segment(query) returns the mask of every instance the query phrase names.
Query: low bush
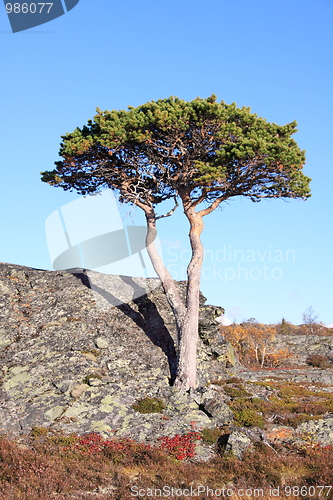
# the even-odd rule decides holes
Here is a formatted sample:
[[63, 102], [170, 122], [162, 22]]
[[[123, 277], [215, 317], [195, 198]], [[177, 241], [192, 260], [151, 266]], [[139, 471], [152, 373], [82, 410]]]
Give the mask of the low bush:
[[301, 413], [297, 414], [287, 415], [283, 418], [281, 418], [279, 422], [280, 424], [290, 426], [295, 428], [299, 425], [301, 424], [309, 421], [318, 419], [318, 416], [317, 416]]
[[160, 444], [159, 448], [170, 455], [179, 460], [182, 460], [186, 458], [191, 458], [195, 456], [195, 441], [200, 440], [201, 436], [199, 432], [190, 432], [184, 435], [177, 435], [173, 437], [165, 437], [159, 438]]
[[202, 441], [206, 444], [211, 445], [216, 443], [221, 436], [222, 435], [226, 433], [226, 431], [225, 430], [218, 427], [216, 427], [212, 429], [210, 428], [205, 428], [201, 430], [201, 435]]
[[[291, 382], [271, 381], [256, 383], [256, 385], [263, 385], [276, 390], [275, 394], [271, 395], [269, 400], [263, 401], [262, 399], [257, 409], [268, 419], [274, 415], [278, 415], [274, 422], [284, 425], [289, 425], [296, 427], [301, 423], [333, 412], [333, 394], [318, 390], [315, 391], [296, 383]], [[236, 400], [231, 404], [238, 404]]]
[[31, 435], [36, 437], [39, 436], [46, 436], [48, 434], [49, 430], [48, 428], [44, 427], [33, 427], [31, 430]]
[[239, 384], [243, 382], [243, 379], [238, 377], [232, 377], [225, 380], [226, 385], [227, 384]]
[[229, 396], [233, 398], [235, 398], [248, 397], [252, 395], [244, 389], [240, 384], [237, 384], [237, 385], [233, 387], [231, 386], [225, 386], [224, 388], [224, 392]]
[[235, 412], [235, 423], [240, 426], [251, 427], [253, 426], [258, 427], [263, 429], [264, 427], [265, 421], [264, 417], [260, 415], [254, 410], [245, 409], [240, 411]]
[[244, 398], [238, 398], [228, 403], [228, 404], [234, 413], [234, 419], [236, 425], [248, 427], [255, 426], [262, 428], [264, 427], [265, 421], [263, 414], [262, 414], [265, 408], [265, 402], [257, 398], [246, 399]]
[[314, 355], [310, 355], [306, 360], [306, 363], [311, 366], [316, 367], [323, 369], [328, 368], [330, 365], [330, 363], [327, 357], [322, 355], [312, 354]]
[[138, 401], [134, 404], [132, 406], [133, 409], [138, 412], [143, 414], [156, 413], [161, 413], [166, 407], [164, 403], [161, 399], [157, 398], [151, 398], [147, 397]]

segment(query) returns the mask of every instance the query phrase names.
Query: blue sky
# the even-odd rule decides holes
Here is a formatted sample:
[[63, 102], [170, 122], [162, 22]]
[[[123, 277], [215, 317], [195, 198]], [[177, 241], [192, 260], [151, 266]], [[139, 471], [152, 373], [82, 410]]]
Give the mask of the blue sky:
[[[0, 261], [47, 269], [52, 269], [45, 234], [45, 219], [63, 205], [78, 199], [78, 195], [53, 188], [41, 182], [39, 172], [52, 169], [58, 155], [60, 136], [93, 118], [97, 106], [103, 109], [125, 109], [148, 101], [175, 95], [186, 100], [217, 94], [218, 99], [251, 107], [252, 111], [270, 121], [283, 124], [297, 119], [299, 132], [294, 136], [301, 148], [307, 150], [307, 163], [303, 172], [312, 178], [312, 197], [306, 201], [265, 200], [256, 204], [244, 199], [235, 199], [205, 218], [204, 244], [207, 251], [201, 288], [209, 303], [224, 306], [231, 321], [253, 317], [262, 322], [277, 322], [283, 317], [296, 324], [301, 323], [304, 310], [311, 305], [325, 325], [333, 323], [332, 292], [332, 258], [333, 252], [331, 187], [333, 183], [332, 157], [333, 103], [332, 97], [333, 7], [331, 0], [306, 1], [224, 0], [139, 1], [80, 0], [79, 4], [67, 14], [45, 25], [12, 35], [5, 10], [0, 8], [1, 80], [1, 232]], [[180, 211], [171, 218], [160, 220], [158, 229], [165, 263], [176, 279], [183, 279], [188, 246], [186, 221]]]

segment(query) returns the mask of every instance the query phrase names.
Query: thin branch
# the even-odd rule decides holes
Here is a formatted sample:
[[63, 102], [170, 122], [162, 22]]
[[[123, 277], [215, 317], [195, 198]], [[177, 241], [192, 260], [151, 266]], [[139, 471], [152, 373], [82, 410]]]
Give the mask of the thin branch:
[[213, 203], [208, 207], [205, 209], [200, 210], [198, 213], [199, 215], [204, 216], [209, 214], [218, 207], [221, 202], [228, 198], [224, 195], [220, 197], [215, 199]]
[[175, 202], [175, 206], [167, 213], [163, 215], [158, 216], [154, 219], [157, 220], [161, 218], [167, 217], [173, 214], [179, 205], [178, 201], [177, 200], [176, 195], [174, 198]]

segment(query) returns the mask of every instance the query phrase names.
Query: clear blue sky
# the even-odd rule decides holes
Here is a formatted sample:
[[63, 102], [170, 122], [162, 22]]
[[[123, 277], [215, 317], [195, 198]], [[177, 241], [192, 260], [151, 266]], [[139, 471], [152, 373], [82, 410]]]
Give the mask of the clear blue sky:
[[[203, 240], [207, 252], [201, 289], [210, 303], [225, 306], [228, 318], [238, 320], [253, 317], [262, 322], [278, 322], [283, 316], [294, 323], [301, 323], [303, 311], [311, 305], [325, 324], [333, 323], [332, 290], [332, 249], [333, 176], [332, 161], [333, 102], [332, 97], [333, 5], [331, 0], [281, 0], [274, 2], [263, 0], [214, 0], [140, 1], [80, 0], [79, 4], [67, 14], [47, 24], [25, 32], [12, 34], [4, 7], [0, 6], [1, 86], [1, 236], [0, 261], [47, 269], [51, 269], [44, 228], [46, 218], [59, 207], [78, 198], [76, 194], [53, 188], [41, 182], [39, 172], [52, 169], [58, 155], [60, 136], [93, 117], [97, 106], [103, 109], [126, 109], [128, 105], [136, 106], [148, 101], [175, 95], [185, 100], [217, 94], [219, 99], [251, 107], [252, 112], [281, 125], [296, 119], [299, 131], [294, 137], [308, 155], [304, 173], [312, 178], [312, 197], [307, 201], [266, 201], [256, 204], [240, 199], [235, 199], [207, 217]], [[187, 224], [180, 213], [158, 223], [165, 263], [177, 278], [182, 279], [181, 267], [186, 265]]]

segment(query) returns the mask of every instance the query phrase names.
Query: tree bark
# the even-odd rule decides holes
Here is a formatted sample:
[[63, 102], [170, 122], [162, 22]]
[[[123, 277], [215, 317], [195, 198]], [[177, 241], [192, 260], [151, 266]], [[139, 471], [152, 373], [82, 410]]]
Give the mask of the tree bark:
[[157, 251], [154, 242], [157, 233], [156, 228], [156, 216], [154, 212], [146, 212], [147, 229], [146, 244], [147, 251], [155, 271], [159, 277], [165, 294], [174, 314], [178, 336], [178, 343], [181, 336], [182, 325], [185, 317], [186, 309], [178, 290], [172, 277], [165, 267], [160, 256]]
[[187, 390], [196, 386], [198, 327], [199, 315], [199, 299], [201, 272], [203, 257], [203, 247], [200, 238], [204, 226], [201, 214], [196, 213], [193, 207], [187, 208], [183, 207], [190, 224], [190, 230], [189, 235], [192, 252], [192, 257], [187, 269], [187, 278], [186, 303], [184, 306], [177, 288], [173, 279], [165, 267], [156, 249], [154, 242], [156, 235], [156, 215], [152, 212], [146, 212], [147, 229], [146, 246], [148, 253], [154, 268], [161, 281], [163, 289], [174, 314], [178, 336], [178, 358], [176, 378], [174, 384], [178, 389]]
[[187, 274], [186, 313], [181, 327], [179, 343], [177, 375], [174, 386], [185, 390], [196, 387], [197, 359], [198, 326], [199, 316], [199, 299], [201, 272], [203, 257], [203, 247], [200, 238], [204, 226], [201, 214], [198, 214], [193, 207], [187, 208], [184, 204], [184, 211], [190, 223], [190, 230], [189, 235], [192, 252], [192, 257], [187, 269]]

